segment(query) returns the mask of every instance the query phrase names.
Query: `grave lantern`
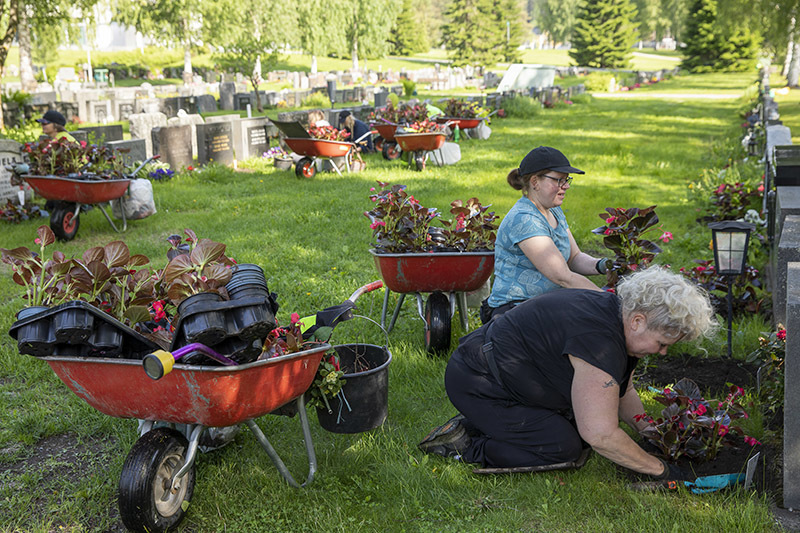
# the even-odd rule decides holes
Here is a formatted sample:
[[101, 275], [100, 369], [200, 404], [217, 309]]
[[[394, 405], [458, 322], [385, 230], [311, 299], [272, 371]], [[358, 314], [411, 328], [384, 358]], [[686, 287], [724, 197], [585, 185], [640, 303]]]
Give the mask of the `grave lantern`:
[[731, 337], [732, 319], [732, 290], [733, 278], [742, 275], [745, 269], [750, 233], [755, 228], [752, 224], [735, 221], [723, 221], [709, 224], [709, 228], [712, 230], [714, 259], [718, 275], [726, 277], [727, 287], [727, 294], [728, 358], [732, 357], [732, 341]]

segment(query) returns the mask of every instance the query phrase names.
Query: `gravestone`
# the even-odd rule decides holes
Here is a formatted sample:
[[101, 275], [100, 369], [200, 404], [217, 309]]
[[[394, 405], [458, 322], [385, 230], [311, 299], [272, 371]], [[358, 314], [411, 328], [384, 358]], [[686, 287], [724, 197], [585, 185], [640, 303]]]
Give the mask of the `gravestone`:
[[783, 507], [796, 509], [800, 507], [800, 417], [796, 416], [796, 408], [800, 408], [800, 263], [793, 262], [788, 264], [786, 310], [786, 344], [784, 366], [784, 381], [785, 385], [784, 396], [783, 473]]
[[127, 101], [117, 101], [117, 119], [121, 121], [129, 120], [130, 115], [134, 114], [134, 109], [135, 103], [132, 99]]
[[39, 92], [31, 94], [31, 99], [30, 104], [34, 106], [43, 105], [49, 106], [53, 104], [57, 101], [57, 94], [54, 90], [50, 92]]
[[205, 113], [214, 112], [218, 110], [217, 103], [216, 99], [212, 95], [208, 94], [203, 94], [195, 97], [195, 102], [197, 109], [197, 113]]
[[83, 141], [88, 142], [88, 134], [86, 131], [80, 130], [75, 130], [69, 132], [76, 141], [79, 142]]
[[87, 137], [94, 135], [94, 142], [99, 145], [114, 141], [118, 141], [123, 139], [123, 130], [122, 125], [113, 125], [93, 127], [84, 127], [80, 129], [87, 133]]
[[119, 140], [107, 142], [106, 145], [112, 148], [126, 167], [132, 170], [141, 162], [147, 159], [146, 150], [146, 143], [144, 139], [131, 139], [127, 140]]
[[191, 126], [192, 150], [193, 157], [197, 157], [198, 153], [197, 140], [195, 126], [204, 123], [202, 116], [198, 114], [185, 114], [181, 111], [178, 116], [167, 119], [167, 126], [187, 125]]
[[[0, 208], [5, 205], [8, 199], [12, 199], [13, 203], [18, 204], [19, 200], [18, 196], [19, 186], [12, 186], [10, 182], [11, 172], [5, 169], [5, 166], [23, 162], [22, 151], [21, 152], [22, 144], [12, 140], [0, 139]], [[26, 201], [32, 197], [32, 192], [30, 186], [26, 184], [24, 186]]]
[[234, 95], [236, 91], [236, 87], [235, 83], [231, 82], [222, 82], [219, 87], [220, 97], [220, 108], [223, 110], [234, 110]]
[[146, 142], [147, 157], [150, 157], [153, 153], [152, 137], [151, 132], [155, 127], [167, 127], [167, 117], [162, 113], [142, 113], [134, 114], [129, 117], [131, 139], [144, 139]]
[[227, 122], [209, 123], [196, 125], [198, 148], [198, 164], [203, 165], [213, 161], [220, 164], [227, 165], [232, 164], [234, 160], [233, 133], [232, 122], [226, 121]]
[[240, 115], [236, 114], [228, 114], [226, 115], [219, 115], [206, 117], [203, 121], [207, 124], [209, 123], [230, 122], [241, 119]]
[[183, 126], [160, 127], [152, 129], [153, 154], [161, 154], [161, 161], [169, 164], [171, 169], [177, 170], [193, 165], [193, 158], [191, 142], [191, 125], [181, 125]]
[[773, 270], [774, 279], [772, 296], [773, 302], [773, 318], [775, 323], [785, 323], [786, 317], [786, 309], [787, 265], [792, 262], [800, 262], [800, 216], [790, 215], [785, 218], [774, 255]]
[[253, 96], [249, 93], [236, 93], [234, 96], [234, 110], [245, 110], [249, 104], [252, 107], [254, 103]]
[[269, 147], [268, 125], [269, 121], [265, 118], [256, 118], [252, 119], [243, 119], [232, 123], [233, 129], [233, 144], [235, 156], [237, 160], [242, 160], [255, 157], [260, 157]]

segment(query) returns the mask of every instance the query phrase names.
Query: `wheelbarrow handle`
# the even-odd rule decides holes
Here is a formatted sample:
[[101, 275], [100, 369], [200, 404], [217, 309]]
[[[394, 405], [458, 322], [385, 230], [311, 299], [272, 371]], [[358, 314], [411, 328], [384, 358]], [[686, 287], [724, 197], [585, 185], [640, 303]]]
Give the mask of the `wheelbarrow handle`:
[[128, 175], [132, 177], [139, 173], [140, 170], [146, 165], [152, 161], [158, 160], [161, 156], [161, 154], [156, 154], [147, 159], [140, 164], [134, 171]]
[[157, 380], [171, 372], [175, 362], [187, 354], [199, 352], [217, 361], [225, 366], [234, 366], [239, 363], [221, 354], [201, 343], [191, 343], [172, 352], [160, 350], [147, 355], [143, 358], [142, 363], [145, 372], [152, 380]]
[[376, 280], [361, 287], [354, 292], [348, 299], [349, 301], [354, 302], [362, 295], [369, 292], [379, 289], [383, 287], [383, 280]]

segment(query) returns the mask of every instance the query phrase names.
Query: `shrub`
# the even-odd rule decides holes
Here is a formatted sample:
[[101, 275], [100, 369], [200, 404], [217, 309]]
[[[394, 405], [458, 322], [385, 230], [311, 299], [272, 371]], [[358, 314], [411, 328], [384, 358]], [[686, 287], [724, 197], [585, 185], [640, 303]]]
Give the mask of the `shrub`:
[[416, 92], [416, 82], [409, 79], [400, 79], [403, 86], [404, 95], [408, 97], [413, 96]]
[[610, 83], [614, 79], [614, 75], [609, 72], [592, 72], [585, 77], [584, 84], [587, 91], [596, 92], [609, 92]]
[[518, 118], [530, 118], [536, 116], [541, 110], [541, 104], [532, 97], [520, 95], [516, 95], [514, 97], [503, 100], [502, 105], [505, 112], [506, 116]]
[[571, 97], [571, 101], [575, 104], [590, 104], [593, 98], [591, 94], [585, 93], [581, 93], [579, 94], [575, 94]]
[[316, 91], [318, 92], [313, 92], [302, 101], [303, 106], [310, 107], [326, 109], [331, 107], [331, 102], [329, 98], [321, 91]]

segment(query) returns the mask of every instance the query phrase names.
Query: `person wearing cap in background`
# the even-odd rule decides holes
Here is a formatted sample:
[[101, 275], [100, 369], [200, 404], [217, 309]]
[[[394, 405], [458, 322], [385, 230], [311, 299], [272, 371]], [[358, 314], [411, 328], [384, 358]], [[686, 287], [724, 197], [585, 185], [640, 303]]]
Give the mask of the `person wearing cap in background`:
[[339, 116], [339, 129], [345, 128], [350, 134], [350, 141], [357, 144], [362, 152], [367, 152], [371, 153], [375, 151], [372, 137], [369, 126], [362, 121], [358, 120], [348, 111], [343, 111]]
[[603, 274], [607, 271], [607, 259], [593, 257], [581, 251], [571, 233], [561, 206], [572, 181], [571, 173], [584, 175], [584, 171], [571, 166], [567, 158], [556, 148], [541, 146], [530, 151], [517, 167], [508, 174], [507, 180], [511, 187], [522, 191], [522, 195], [499, 225], [495, 246], [495, 277], [490, 296], [481, 303], [480, 316], [484, 324], [522, 302], [538, 295], [561, 288], [579, 288], [601, 290], [585, 276]]
[[49, 110], [39, 119], [35, 120], [41, 124], [43, 133], [48, 136], [52, 141], [64, 139], [70, 142], [76, 142], [76, 139], [67, 132], [65, 128], [66, 122], [66, 118], [60, 112], [53, 110]]

